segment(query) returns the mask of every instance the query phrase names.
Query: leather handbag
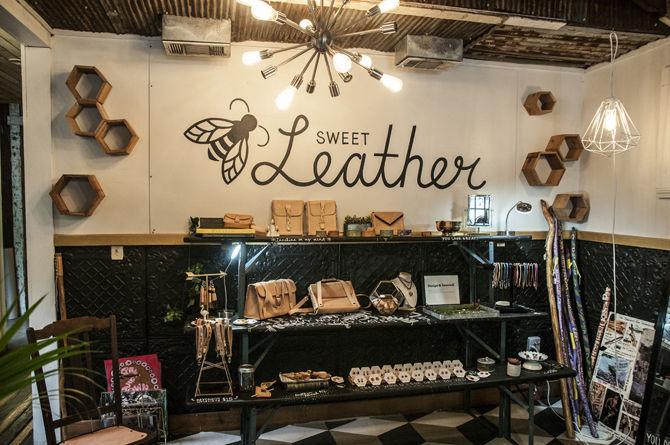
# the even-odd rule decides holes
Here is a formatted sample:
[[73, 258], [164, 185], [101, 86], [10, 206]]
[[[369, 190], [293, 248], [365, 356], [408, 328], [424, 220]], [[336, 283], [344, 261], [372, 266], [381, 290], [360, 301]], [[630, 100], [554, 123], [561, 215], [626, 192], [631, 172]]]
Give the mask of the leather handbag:
[[308, 288], [308, 292], [314, 309], [314, 313], [330, 314], [337, 313], [344, 313], [357, 311], [360, 307], [355, 291], [350, 281], [346, 281], [335, 279], [325, 279], [316, 283], [310, 284]]
[[253, 216], [244, 214], [226, 213], [224, 216], [224, 228], [245, 229], [250, 229], [253, 225]]
[[371, 217], [374, 230], [378, 236], [382, 230], [392, 230], [394, 235], [397, 235], [400, 231], [404, 229], [404, 216], [403, 212], [393, 211], [387, 212], [372, 212]]
[[251, 284], [247, 287], [245, 303], [244, 317], [262, 320], [289, 314], [296, 305], [296, 286], [294, 281], [290, 279], [281, 279]]
[[271, 205], [272, 209], [272, 218], [279, 235], [303, 235], [303, 214], [304, 202], [300, 200], [273, 200]]
[[337, 216], [337, 209], [336, 202], [331, 200], [323, 200], [321, 201], [308, 201], [306, 204], [307, 224], [308, 228], [308, 235], [316, 235], [319, 231], [327, 233], [329, 232], [338, 231]]

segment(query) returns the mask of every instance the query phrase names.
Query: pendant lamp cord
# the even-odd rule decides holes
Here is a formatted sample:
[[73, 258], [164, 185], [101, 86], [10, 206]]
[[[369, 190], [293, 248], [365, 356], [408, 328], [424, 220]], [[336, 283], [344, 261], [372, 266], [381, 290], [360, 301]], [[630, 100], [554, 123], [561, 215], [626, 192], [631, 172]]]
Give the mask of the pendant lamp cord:
[[613, 199], [612, 220], [612, 230], [611, 234], [612, 252], [613, 283], [613, 308], [614, 318], [616, 321], [617, 309], [617, 285], [616, 262], [616, 248], [615, 235], [616, 215], [617, 193], [617, 181], [616, 158], [616, 154], [612, 154], [613, 174], [613, 191], [614, 195]]
[[614, 63], [618, 50], [618, 35], [613, 31], [609, 33], [610, 49], [611, 54], [610, 63], [609, 84], [610, 88], [610, 97], [614, 97], [613, 88], [614, 90]]
[[[616, 151], [612, 156], [613, 184], [612, 228], [611, 234], [612, 252], [612, 263], [613, 285], [612, 302], [614, 329], [614, 334], [616, 339], [617, 321], [617, 294], [616, 251], [615, 226], [616, 228], [616, 212], [618, 185], [616, 163]], [[616, 33], [612, 31], [609, 36], [610, 42], [610, 49], [611, 53], [609, 82], [610, 84], [610, 97], [614, 97], [614, 63], [618, 49], [618, 38]], [[618, 349], [615, 345], [614, 351], [615, 365], [618, 374]], [[615, 375], [615, 383], [617, 388], [620, 388], [618, 376], [619, 375]]]

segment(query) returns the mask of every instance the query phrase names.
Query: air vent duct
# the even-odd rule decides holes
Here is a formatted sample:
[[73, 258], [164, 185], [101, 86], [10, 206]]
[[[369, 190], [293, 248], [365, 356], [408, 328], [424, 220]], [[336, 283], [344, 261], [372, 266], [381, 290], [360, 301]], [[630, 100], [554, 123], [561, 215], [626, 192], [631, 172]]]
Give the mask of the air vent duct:
[[463, 60], [463, 43], [461, 39], [454, 39], [431, 36], [407, 35], [404, 39], [399, 42], [395, 49], [395, 64], [400, 67], [432, 70], [447, 69]]
[[168, 15], [163, 15], [162, 22], [162, 39], [165, 50], [168, 55], [185, 56], [230, 57], [231, 35], [231, 21], [226, 19], [221, 20], [196, 18]]

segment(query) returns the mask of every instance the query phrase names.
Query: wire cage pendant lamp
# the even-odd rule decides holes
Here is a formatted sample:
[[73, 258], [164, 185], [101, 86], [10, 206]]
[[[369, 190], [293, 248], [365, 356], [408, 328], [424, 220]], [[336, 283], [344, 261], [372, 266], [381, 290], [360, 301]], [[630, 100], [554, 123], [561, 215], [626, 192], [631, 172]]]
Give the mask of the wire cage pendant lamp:
[[324, 0], [317, 5], [316, 0], [307, 0], [307, 7], [309, 18], [304, 18], [297, 23], [288, 18], [264, 0], [237, 0], [239, 3], [250, 7], [252, 16], [258, 20], [275, 22], [280, 25], [287, 25], [301, 32], [306, 39], [304, 43], [277, 49], [266, 49], [258, 51], [248, 51], [242, 54], [242, 62], [246, 65], [255, 65], [279, 53], [291, 50], [300, 50], [275, 65], [267, 66], [261, 70], [262, 78], [267, 79], [275, 75], [281, 67], [309, 53], [309, 58], [299, 73], [295, 75], [289, 85], [276, 97], [275, 102], [278, 109], [285, 110], [289, 108], [297, 92], [303, 84], [306, 73], [312, 74], [304, 89], [311, 95], [316, 89], [316, 77], [318, 68], [321, 62], [327, 72], [329, 81], [328, 88], [331, 97], [339, 97], [340, 89], [333, 72], [346, 84], [354, 78], [350, 72], [354, 64], [358, 66], [392, 92], [399, 92], [402, 88], [403, 84], [401, 79], [383, 72], [373, 67], [371, 58], [367, 55], [346, 49], [346, 40], [351, 37], [377, 33], [387, 35], [397, 32], [397, 22], [388, 22], [374, 28], [358, 31], [350, 31], [353, 27], [363, 21], [396, 8], [399, 4], [399, 0], [384, 0], [367, 10], [362, 18], [340, 27], [338, 22], [344, 9], [350, 0], [340, 0], [340, 4], [336, 7], [336, 0], [330, 0], [329, 6], [324, 6]]
[[614, 62], [618, 49], [618, 38], [615, 32], [611, 32], [609, 36], [611, 57], [609, 78], [610, 96], [602, 101], [584, 134], [582, 140], [586, 150], [608, 156], [624, 152], [638, 145], [640, 138], [639, 133], [622, 102], [614, 96], [613, 88], [614, 74]]

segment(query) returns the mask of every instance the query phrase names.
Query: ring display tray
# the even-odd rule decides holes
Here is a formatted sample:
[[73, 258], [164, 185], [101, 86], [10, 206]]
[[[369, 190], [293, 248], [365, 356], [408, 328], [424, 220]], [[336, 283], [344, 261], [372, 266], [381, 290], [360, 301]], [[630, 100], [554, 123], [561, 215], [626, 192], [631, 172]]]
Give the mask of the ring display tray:
[[422, 307], [424, 312], [432, 316], [441, 320], [462, 319], [469, 319], [488, 318], [499, 315], [499, 311], [482, 305], [470, 304], [458, 304], [456, 305], [435, 305]]

